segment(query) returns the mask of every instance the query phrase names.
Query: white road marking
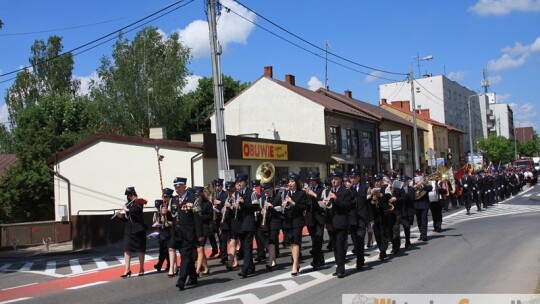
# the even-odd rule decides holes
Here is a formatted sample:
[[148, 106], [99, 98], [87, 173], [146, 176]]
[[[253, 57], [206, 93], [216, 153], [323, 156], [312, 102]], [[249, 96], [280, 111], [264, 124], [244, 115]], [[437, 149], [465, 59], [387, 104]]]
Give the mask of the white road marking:
[[38, 284], [37, 282], [35, 283], [33, 283], [21, 285], [13, 287], [2, 289], [2, 291], [10, 290], [19, 288], [24, 287], [30, 286]]
[[22, 297], [24, 298], [19, 298], [6, 301], [2, 302], [0, 302], [0, 304], [14, 303], [15, 302], [22, 301], [30, 299], [32, 299], [32, 297]]
[[27, 264], [26, 262], [20, 270], [22, 272], [26, 272], [30, 271], [31, 267], [33, 266], [33, 262], [28, 262]]
[[104, 269], [109, 267], [107, 263], [101, 258], [97, 257], [99, 258], [93, 258], [93, 260], [96, 264], [98, 269]]
[[108, 281], [99, 281], [95, 282], [82, 285], [71, 287], [65, 289], [71, 290], [75, 290], [84, 288], [98, 285], [106, 283], [108, 283]]
[[55, 274], [56, 270], [56, 261], [48, 261], [47, 264], [46, 268], [44, 272], [49, 275]]
[[73, 259], [69, 260], [69, 261], [71, 269], [73, 274], [82, 273], [84, 271], [82, 267], [80, 265], [78, 260], [76, 259]]
[[12, 264], [11, 263], [7, 263], [7, 264], [2, 265], [2, 267], [0, 267], [0, 272], [5, 272], [10, 268]]

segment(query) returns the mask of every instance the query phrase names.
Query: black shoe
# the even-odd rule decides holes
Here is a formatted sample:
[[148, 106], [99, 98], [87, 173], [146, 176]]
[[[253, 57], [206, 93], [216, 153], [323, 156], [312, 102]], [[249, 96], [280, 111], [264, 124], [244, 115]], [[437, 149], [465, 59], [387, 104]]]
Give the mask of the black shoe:
[[344, 278], [345, 277], [345, 273], [343, 272], [341, 272], [337, 274], [337, 277], [340, 278]]
[[198, 281], [196, 278], [191, 278], [186, 282], [185, 286], [193, 286], [197, 285]]
[[176, 283], [176, 287], [181, 291], [184, 290], [185, 286], [183, 282], [179, 281]]
[[423, 242], [427, 242], [429, 240], [427, 239], [429, 238], [425, 237], [421, 239]]
[[273, 268], [276, 266], [271, 266], [267, 264], [266, 266], [265, 264], [266, 269], [269, 271], [273, 271]]
[[161, 270], [161, 266], [155, 265], [154, 266], [154, 267], [158, 273], [160, 273], [162, 269]]
[[247, 276], [247, 274], [241, 271], [237, 273], [239, 274], [238, 275], [242, 277], [242, 278], [246, 278]]
[[336, 272], [332, 273], [332, 276], [337, 276], [338, 274], [339, 273]]
[[356, 265], [356, 270], [358, 271], [362, 271], [363, 268], [365, 264], [364, 263], [364, 262], [361, 263]]
[[410, 242], [406, 242], [405, 244], [405, 248], [407, 249], [411, 247], [411, 243]]
[[390, 252], [393, 254], [399, 254], [400, 252], [400, 250], [398, 249], [394, 249]]
[[379, 254], [379, 258], [377, 258], [381, 261], [384, 261], [386, 259], [387, 255], [384, 251], [383, 253], [381, 253]]
[[228, 260], [228, 258], [221, 258], [220, 261], [220, 263], [224, 265], [227, 264]]

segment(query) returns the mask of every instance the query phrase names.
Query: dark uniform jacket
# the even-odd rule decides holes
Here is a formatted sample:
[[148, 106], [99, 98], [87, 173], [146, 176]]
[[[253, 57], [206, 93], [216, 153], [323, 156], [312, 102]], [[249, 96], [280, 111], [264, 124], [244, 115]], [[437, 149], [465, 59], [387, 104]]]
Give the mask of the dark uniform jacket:
[[240, 204], [240, 208], [237, 213], [242, 215], [242, 223], [241, 227], [243, 232], [255, 232], [257, 227], [256, 228], [256, 223], [255, 212], [259, 210], [260, 206], [257, 204], [252, 204], [252, 198], [251, 198], [253, 190], [247, 187], [242, 195], [239, 189], [239, 195], [243, 198], [244, 202]]
[[318, 203], [321, 199], [324, 188], [320, 185], [318, 185], [312, 189], [317, 195], [317, 197], [313, 197], [308, 195], [307, 199], [306, 222], [306, 226], [324, 225], [326, 221], [325, 222], [326, 213], [324, 209], [320, 207], [319, 203]]
[[129, 235], [136, 234], [142, 231], [146, 230], [146, 224], [144, 223], [143, 212], [143, 206], [138, 204], [132, 204], [127, 207], [128, 209], [125, 217], [121, 218], [121, 221], [127, 222], [124, 231], [124, 235]]
[[332, 217], [332, 226], [334, 230], [344, 229], [348, 229], [349, 225], [348, 217], [351, 206], [353, 202], [353, 195], [350, 189], [348, 189], [342, 186], [337, 189], [337, 191], [334, 189], [331, 191], [336, 193], [336, 199], [332, 201], [331, 215]]
[[361, 227], [365, 227], [369, 222], [369, 216], [370, 212], [369, 210], [370, 206], [367, 198], [368, 186], [363, 183], [359, 183], [358, 185], [354, 185], [350, 188], [353, 194], [353, 198], [352, 209], [354, 213], [354, 217], [349, 216], [349, 222], [350, 224], [353, 219], [355, 224]]
[[290, 190], [287, 194], [293, 200], [295, 204], [287, 207], [284, 212], [285, 218], [283, 224], [283, 228], [300, 228], [306, 225], [305, 220], [304, 211], [306, 211], [308, 203], [308, 197], [305, 191], [301, 190], [296, 190], [293, 194]]

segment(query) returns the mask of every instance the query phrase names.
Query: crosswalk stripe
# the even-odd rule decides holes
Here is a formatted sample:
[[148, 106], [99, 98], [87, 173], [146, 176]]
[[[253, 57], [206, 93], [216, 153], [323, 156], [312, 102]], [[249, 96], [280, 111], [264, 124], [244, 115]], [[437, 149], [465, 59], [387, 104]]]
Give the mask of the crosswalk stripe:
[[56, 271], [56, 261], [48, 261], [46, 266], [45, 273], [48, 274], [54, 274]]
[[524, 194], [523, 197], [529, 197], [533, 194], [530, 193], [528, 194]]
[[108, 268], [108, 264], [101, 258], [97, 257], [99, 258], [93, 258], [93, 259], [96, 264], [98, 269], [101, 269]]
[[125, 258], [122, 256], [116, 256], [113, 258], [115, 258], [122, 264], [126, 263], [125, 262]]
[[12, 264], [10, 263], [2, 265], [2, 267], [0, 267], [0, 272], [5, 272], [10, 268]]
[[77, 259], [73, 259], [69, 260], [70, 265], [72, 272], [72, 273], [76, 274], [84, 272], [83, 271], [83, 270]]
[[20, 270], [21, 271], [30, 271], [31, 267], [33, 266], [33, 262], [27, 262], [27, 264], [26, 262]]

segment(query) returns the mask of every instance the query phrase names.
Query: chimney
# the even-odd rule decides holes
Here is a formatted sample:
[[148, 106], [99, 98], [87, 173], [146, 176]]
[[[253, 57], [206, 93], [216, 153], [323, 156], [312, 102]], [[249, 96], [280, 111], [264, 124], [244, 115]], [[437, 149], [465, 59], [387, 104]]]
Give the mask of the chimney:
[[383, 99], [385, 98], [381, 99], [381, 104], [383, 105], [387, 105], [388, 103], [387, 104], [387, 99]]
[[425, 118], [430, 119], [430, 109], [421, 109], [419, 110], [418, 111], [418, 112], [420, 116]]
[[295, 86], [295, 77], [294, 75], [286, 74], [285, 77], [285, 82], [294, 86]]
[[346, 97], [352, 99], [352, 92], [349, 90], [345, 90], [345, 92], [344, 92]]
[[273, 78], [273, 67], [271, 66], [265, 66], [264, 69], [264, 77]]
[[408, 101], [393, 101], [391, 105], [396, 108], [401, 109], [408, 111], [411, 111], [410, 104], [410, 102]]

